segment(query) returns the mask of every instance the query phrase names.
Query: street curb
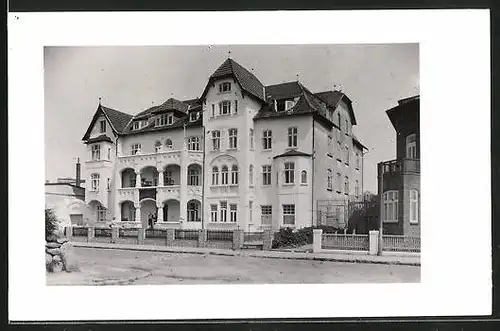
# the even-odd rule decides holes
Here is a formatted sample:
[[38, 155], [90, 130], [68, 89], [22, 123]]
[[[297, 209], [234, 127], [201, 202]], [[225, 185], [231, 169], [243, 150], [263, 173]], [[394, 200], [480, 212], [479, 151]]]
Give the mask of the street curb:
[[[177, 247], [174, 249], [170, 249], [166, 246], [157, 246], [151, 245], [151, 247], [138, 246], [134, 247], [128, 246], [113, 246], [112, 244], [77, 242], [71, 242], [74, 247], [86, 248], [109, 249], [133, 251], [143, 251], [169, 253], [185, 254], [189, 254], [225, 256], [233, 256], [276, 259], [299, 260], [308, 260], [328, 262], [360, 263], [375, 264], [398, 265], [417, 266], [421, 266], [420, 262], [411, 262], [395, 260], [373, 260], [350, 256], [348, 257], [327, 257], [310, 255], [312, 256], [280, 256], [264, 255], [253, 253], [243, 253], [240, 251], [206, 251], [186, 250], [181, 247]], [[314, 254], [312, 253], [291, 253], [294, 254]]]

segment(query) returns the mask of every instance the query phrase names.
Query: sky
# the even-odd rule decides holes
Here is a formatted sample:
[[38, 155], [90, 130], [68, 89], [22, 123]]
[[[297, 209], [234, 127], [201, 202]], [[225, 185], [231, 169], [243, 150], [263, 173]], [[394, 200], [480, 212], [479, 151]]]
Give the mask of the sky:
[[209, 77], [229, 56], [256, 75], [265, 86], [297, 79], [314, 93], [339, 88], [352, 100], [357, 123], [353, 129], [356, 136], [368, 149], [364, 162], [364, 190], [377, 193], [377, 163], [396, 158], [395, 131], [384, 111], [397, 105], [399, 99], [419, 94], [419, 44], [388, 44], [368, 45], [354, 44], [347, 45], [249, 45], [160, 46], [80, 47], [44, 47], [45, 141], [45, 180], [55, 181], [58, 177], [74, 177], [77, 156], [83, 162], [86, 158], [86, 147], [81, 140], [86, 131], [95, 112], [100, 98], [103, 105], [131, 114], [135, 114], [152, 106], [160, 104], [171, 97], [181, 100], [199, 97], [204, 89]]

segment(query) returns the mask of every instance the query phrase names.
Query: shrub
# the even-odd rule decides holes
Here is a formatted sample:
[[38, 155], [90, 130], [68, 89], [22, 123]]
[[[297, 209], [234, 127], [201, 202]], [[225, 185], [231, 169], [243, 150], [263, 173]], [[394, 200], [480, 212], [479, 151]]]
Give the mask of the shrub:
[[272, 244], [272, 248], [295, 247], [313, 243], [313, 229], [322, 229], [324, 233], [335, 233], [336, 231], [340, 232], [344, 229], [338, 229], [331, 226], [325, 226], [321, 226], [311, 227], [307, 227], [296, 230], [295, 231], [291, 228], [282, 228], [274, 234], [274, 238]]
[[52, 209], [45, 209], [45, 235], [46, 239], [50, 238], [48, 237], [54, 234], [58, 227], [58, 222], [56, 217], [55, 214]]

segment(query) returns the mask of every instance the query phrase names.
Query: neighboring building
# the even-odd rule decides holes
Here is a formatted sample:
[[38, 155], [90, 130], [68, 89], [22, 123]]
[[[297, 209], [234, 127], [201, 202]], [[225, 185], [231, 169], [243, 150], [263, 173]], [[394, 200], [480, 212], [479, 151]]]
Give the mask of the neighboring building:
[[313, 93], [299, 82], [294, 82], [265, 86], [253, 74], [231, 59], [227, 59], [211, 76], [200, 98], [181, 101], [171, 98], [161, 105], [152, 107], [133, 116], [104, 106], [100, 104], [83, 138], [88, 147], [88, 159], [85, 163], [87, 193], [86, 198], [96, 222], [125, 221], [147, 225], [150, 218], [157, 219], [156, 227], [208, 228], [231, 227], [254, 229], [263, 226], [278, 228], [284, 226], [300, 228], [318, 223], [315, 211], [316, 202], [321, 199], [362, 200], [363, 145], [352, 135], [352, 127], [357, 124], [350, 99], [340, 91]]
[[386, 112], [397, 133], [396, 160], [378, 163], [378, 193], [381, 199], [381, 217], [384, 234], [420, 236], [420, 150], [419, 127], [420, 96], [415, 96], [400, 100], [397, 106], [390, 109]]
[[78, 161], [76, 165], [76, 176], [74, 183], [64, 182], [57, 182], [55, 183], [45, 182], [45, 207], [53, 210], [60, 224], [84, 224], [84, 213], [81, 209], [86, 209], [84, 204], [85, 196], [85, 188], [75, 184], [77, 183], [81, 183], [80, 176], [80, 162]]
[[56, 182], [59, 183], [64, 183], [71, 184], [77, 186], [81, 186], [85, 183], [85, 180], [80, 180], [80, 183], [77, 184], [77, 179], [75, 178], [63, 177], [61, 178], [57, 178]]

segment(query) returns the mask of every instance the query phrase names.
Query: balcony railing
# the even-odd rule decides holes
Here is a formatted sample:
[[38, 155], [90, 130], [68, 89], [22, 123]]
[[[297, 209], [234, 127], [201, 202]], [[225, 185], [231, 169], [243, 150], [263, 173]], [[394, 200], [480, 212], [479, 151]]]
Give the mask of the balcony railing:
[[381, 174], [390, 173], [411, 174], [411, 173], [416, 174], [420, 173], [420, 159], [397, 159], [389, 161], [379, 163], [379, 173]]

